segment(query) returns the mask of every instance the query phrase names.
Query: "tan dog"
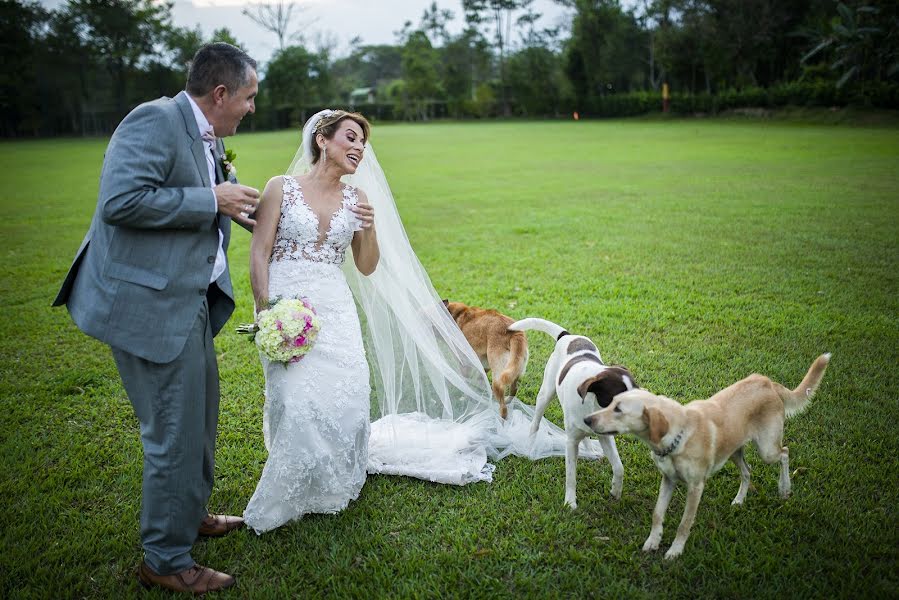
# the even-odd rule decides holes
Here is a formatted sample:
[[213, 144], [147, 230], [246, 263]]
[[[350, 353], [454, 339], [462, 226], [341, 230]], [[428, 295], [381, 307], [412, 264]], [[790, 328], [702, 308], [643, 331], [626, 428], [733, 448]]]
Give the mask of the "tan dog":
[[506, 330], [515, 321], [493, 309], [484, 309], [444, 300], [447, 309], [480, 359], [485, 369], [491, 371], [493, 393], [500, 406], [500, 414], [503, 419], [507, 418], [506, 389], [513, 398], [517, 393], [518, 380], [525, 371], [529, 354], [525, 333]]
[[741, 472], [741, 484], [732, 504], [742, 504], [749, 488], [750, 472], [743, 456], [744, 447], [750, 441], [754, 442], [761, 457], [766, 463], [781, 462], [779, 491], [782, 498], [788, 497], [791, 488], [788, 449], [782, 443], [785, 419], [803, 410], [822, 379], [831, 355], [825, 354], [816, 359], [800, 385], [792, 391], [762, 375], [754, 374], [728, 387], [706, 400], [695, 401], [682, 405], [674, 400], [638, 389], [616, 395], [609, 406], [586, 417], [583, 421], [596, 432], [603, 434], [633, 433], [653, 449], [653, 459], [663, 475], [658, 498], [653, 514], [651, 531], [643, 546], [644, 552], [658, 549], [662, 534], [664, 517], [675, 486], [680, 481], [687, 483], [688, 493], [685, 508], [676, 536], [664, 558], [671, 559], [682, 553], [695, 518], [706, 480], [731, 459]]

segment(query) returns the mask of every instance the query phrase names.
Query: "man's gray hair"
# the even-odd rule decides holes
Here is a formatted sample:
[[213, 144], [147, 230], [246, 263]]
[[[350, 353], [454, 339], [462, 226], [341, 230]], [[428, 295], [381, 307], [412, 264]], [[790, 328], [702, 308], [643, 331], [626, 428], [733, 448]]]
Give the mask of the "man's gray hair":
[[217, 42], [203, 45], [193, 57], [188, 75], [186, 86], [186, 91], [195, 97], [202, 97], [219, 85], [224, 85], [229, 92], [233, 92], [249, 83], [249, 69], [256, 70], [256, 61], [239, 48], [230, 44], [222, 42]]

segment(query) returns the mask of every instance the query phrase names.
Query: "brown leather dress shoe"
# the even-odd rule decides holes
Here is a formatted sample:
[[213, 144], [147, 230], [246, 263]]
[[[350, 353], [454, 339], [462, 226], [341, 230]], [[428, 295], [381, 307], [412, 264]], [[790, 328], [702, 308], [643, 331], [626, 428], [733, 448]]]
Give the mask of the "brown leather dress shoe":
[[209, 568], [196, 565], [182, 572], [170, 575], [160, 575], [155, 573], [143, 560], [136, 571], [140, 584], [146, 588], [159, 587], [178, 592], [184, 592], [201, 595], [211, 591], [223, 590], [232, 586], [236, 583], [235, 578], [229, 575]]
[[209, 514], [201, 523], [199, 529], [199, 536], [216, 537], [222, 536], [236, 529], [243, 527], [244, 521], [242, 517]]

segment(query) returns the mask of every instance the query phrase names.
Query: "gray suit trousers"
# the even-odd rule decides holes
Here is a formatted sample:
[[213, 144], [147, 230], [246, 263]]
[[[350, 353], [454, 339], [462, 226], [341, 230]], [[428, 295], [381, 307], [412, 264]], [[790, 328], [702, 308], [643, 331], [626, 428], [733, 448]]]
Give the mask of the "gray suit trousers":
[[200, 522], [207, 515], [206, 505], [213, 487], [215, 445], [219, 402], [219, 377], [207, 302], [204, 301], [182, 352], [174, 361], [162, 364], [149, 361], [114, 347], [112, 352], [126, 391], [139, 421], [144, 456], [141, 519], [141, 539], [146, 562], [156, 573], [164, 575], [179, 572], [194, 566], [190, 551], [196, 539]]

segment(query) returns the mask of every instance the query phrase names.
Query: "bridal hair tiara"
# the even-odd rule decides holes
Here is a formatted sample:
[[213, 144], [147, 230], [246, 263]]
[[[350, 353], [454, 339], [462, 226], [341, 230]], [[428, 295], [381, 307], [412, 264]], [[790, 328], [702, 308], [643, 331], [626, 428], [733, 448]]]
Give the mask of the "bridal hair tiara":
[[309, 118], [304, 125], [302, 131], [302, 137], [301, 150], [295, 158], [291, 165], [290, 169], [293, 170], [301, 160], [305, 160], [307, 164], [311, 165], [313, 138], [320, 132], [323, 118], [333, 115], [335, 111], [331, 109], [325, 109], [316, 113]]
[[316, 115], [319, 117], [313, 130], [313, 134], [317, 134], [322, 127], [322, 123], [324, 119], [333, 115], [336, 111], [330, 109], [326, 109], [321, 111]]

